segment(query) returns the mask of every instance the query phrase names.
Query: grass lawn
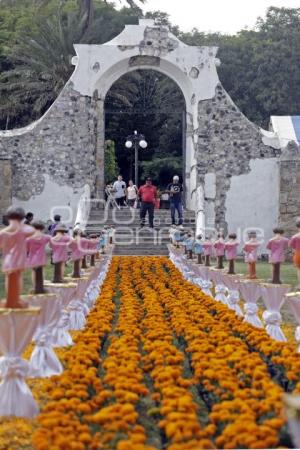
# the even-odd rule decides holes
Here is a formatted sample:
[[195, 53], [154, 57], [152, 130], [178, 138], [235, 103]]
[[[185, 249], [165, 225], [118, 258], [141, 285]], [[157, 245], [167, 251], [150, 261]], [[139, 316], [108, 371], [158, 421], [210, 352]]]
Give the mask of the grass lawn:
[[[281, 274], [282, 282], [295, 286], [298, 284], [296, 272], [295, 267], [291, 264], [287, 263], [282, 265]], [[257, 272], [258, 278], [268, 281], [271, 275], [271, 267], [268, 263], [264, 262], [259, 262], [257, 265]], [[24, 294], [28, 294], [32, 287], [31, 278], [31, 270], [26, 270], [23, 277], [24, 281]], [[247, 264], [239, 260], [236, 264], [236, 273], [247, 274]], [[48, 265], [44, 268], [44, 275], [45, 279], [51, 280], [53, 275], [53, 267], [49, 261]], [[4, 288], [4, 275], [0, 271], [0, 298], [3, 298], [5, 293]], [[72, 263], [68, 263], [65, 274], [68, 275], [73, 271]]]
[[[286, 284], [290, 284], [294, 286], [298, 285], [297, 275], [295, 267], [291, 263], [286, 263], [281, 265], [281, 281]], [[271, 265], [266, 262], [258, 262], [257, 265], [257, 275], [259, 279], [266, 281], [270, 280], [271, 276], [272, 269]], [[247, 274], [247, 264], [239, 260], [236, 264], [236, 273]]]
[[[282, 282], [294, 286], [298, 285], [296, 270], [292, 264], [287, 263], [282, 265], [281, 274]], [[259, 278], [265, 281], [269, 281], [271, 274], [271, 265], [265, 262], [259, 262], [257, 265], [257, 274]], [[295, 320], [286, 302], [282, 309], [283, 321], [291, 325], [295, 326]], [[32, 287], [31, 278], [31, 270], [26, 270], [23, 277], [24, 285], [23, 293], [28, 294]], [[236, 264], [236, 273], [245, 274], [247, 273], [247, 264], [239, 260]], [[50, 280], [53, 278], [53, 267], [49, 261], [48, 265], [44, 268], [44, 278]], [[4, 298], [5, 294], [4, 285], [4, 276], [2, 272], [0, 272], [0, 298]], [[69, 263], [66, 268], [65, 275], [69, 275], [73, 270], [72, 263]], [[259, 306], [264, 309], [262, 300], [259, 301]]]
[[[23, 275], [23, 281], [24, 285], [23, 294], [28, 294], [32, 288], [31, 274], [31, 270], [26, 270]], [[48, 264], [44, 269], [44, 278], [48, 280], [52, 280], [53, 276], [54, 266], [50, 264], [50, 259], [48, 263]], [[0, 274], [0, 299], [4, 298], [5, 294], [4, 283], [4, 275], [1, 271]], [[68, 262], [68, 266], [67, 266], [65, 271], [65, 275], [69, 275], [72, 272], [73, 268], [73, 264]]]

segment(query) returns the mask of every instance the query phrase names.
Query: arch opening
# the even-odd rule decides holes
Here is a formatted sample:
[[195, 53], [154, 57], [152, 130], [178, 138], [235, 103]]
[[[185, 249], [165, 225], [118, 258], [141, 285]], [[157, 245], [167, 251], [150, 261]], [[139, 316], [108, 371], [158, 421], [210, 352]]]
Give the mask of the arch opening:
[[[170, 77], [158, 70], [139, 67], [124, 74], [114, 81], [106, 93], [104, 104], [105, 122], [105, 142], [114, 143], [116, 156], [120, 172], [126, 181], [134, 178], [134, 149], [126, 149], [125, 144], [127, 137], [133, 134], [135, 130], [144, 135], [148, 145], [147, 149], [139, 149], [139, 183], [143, 182], [146, 176], [151, 176], [156, 184], [161, 189], [165, 189], [174, 174], [178, 174], [184, 184], [185, 180], [186, 121], [186, 102], [184, 94], [178, 84]], [[111, 182], [109, 170], [105, 167], [105, 182]]]

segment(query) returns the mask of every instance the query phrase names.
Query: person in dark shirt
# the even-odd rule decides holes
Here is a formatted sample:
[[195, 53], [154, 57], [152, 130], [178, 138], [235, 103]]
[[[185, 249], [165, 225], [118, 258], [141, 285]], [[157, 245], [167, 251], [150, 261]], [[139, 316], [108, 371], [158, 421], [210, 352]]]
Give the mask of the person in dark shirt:
[[176, 210], [178, 214], [178, 225], [181, 225], [183, 221], [183, 216], [182, 197], [183, 187], [181, 183], [179, 183], [179, 178], [176, 174], [173, 178], [173, 182], [168, 185], [166, 193], [167, 192], [168, 192], [170, 196], [170, 205], [172, 224], [176, 225]]
[[57, 215], [54, 216], [54, 223], [53, 223], [48, 227], [48, 231], [50, 235], [54, 236], [56, 227], [59, 225], [61, 225], [61, 216], [57, 214]]

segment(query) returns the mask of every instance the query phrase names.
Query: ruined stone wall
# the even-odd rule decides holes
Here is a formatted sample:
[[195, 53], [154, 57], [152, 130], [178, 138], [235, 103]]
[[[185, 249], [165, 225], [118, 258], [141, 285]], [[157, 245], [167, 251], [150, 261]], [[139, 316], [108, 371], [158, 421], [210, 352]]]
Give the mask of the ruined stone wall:
[[300, 147], [293, 143], [289, 143], [287, 147], [281, 156], [279, 165], [280, 169], [280, 178], [279, 183], [280, 183], [279, 206], [279, 222], [285, 229], [289, 235], [295, 234], [296, 229], [295, 224], [296, 218], [300, 217]]
[[200, 102], [198, 108], [198, 142], [196, 150], [199, 182], [203, 180], [206, 173], [214, 173], [216, 177], [216, 194], [214, 199], [215, 221], [215, 225], [227, 231], [228, 225], [225, 218], [226, 214], [226, 200], [227, 194], [230, 188], [232, 176], [242, 175], [250, 172], [250, 161], [253, 159], [273, 158], [279, 155], [280, 151], [263, 144], [262, 137], [259, 128], [249, 121], [234, 104], [220, 83], [218, 84], [214, 98]]
[[11, 160], [6, 158], [0, 156], [0, 217], [1, 219], [7, 208], [11, 205], [12, 195], [12, 173]]
[[96, 176], [100, 177], [99, 182], [103, 182], [103, 171], [97, 173], [96, 160], [98, 133], [98, 122], [104, 119], [98, 115], [97, 100], [86, 96], [82, 96], [72, 89], [72, 82], [64, 88], [56, 101], [43, 117], [37, 122], [23, 129], [0, 133], [0, 152], [10, 157], [12, 162], [13, 184], [12, 183], [13, 197], [20, 200], [28, 200], [43, 193], [45, 185], [45, 175], [49, 176], [50, 180], [61, 186], [69, 186], [75, 190], [82, 187], [87, 183], [94, 189]]

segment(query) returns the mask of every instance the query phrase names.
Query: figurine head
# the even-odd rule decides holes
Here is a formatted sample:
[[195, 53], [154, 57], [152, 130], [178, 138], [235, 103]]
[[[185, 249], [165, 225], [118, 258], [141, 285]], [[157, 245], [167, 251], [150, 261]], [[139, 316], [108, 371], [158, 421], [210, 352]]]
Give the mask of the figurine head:
[[249, 239], [253, 239], [257, 237], [257, 233], [254, 231], [250, 231], [248, 234]]
[[43, 231], [45, 228], [45, 226], [43, 222], [41, 221], [36, 221], [32, 223], [31, 226], [36, 230]]
[[273, 233], [276, 234], [283, 235], [284, 233], [284, 232], [283, 228], [279, 227], [275, 227], [273, 230]]
[[202, 235], [200, 234], [199, 234], [195, 237], [199, 240], [203, 239], [202, 238]]
[[237, 237], [236, 233], [232, 233], [228, 235], [228, 238], [232, 240], [238, 239], [237, 238]]
[[179, 176], [178, 175], [174, 175], [173, 178], [173, 183], [178, 184], [179, 182]]
[[122, 175], [118, 175], [118, 181], [122, 181], [123, 179]]
[[58, 225], [55, 229], [54, 232], [54, 236], [58, 233], [60, 233], [64, 234], [68, 232], [68, 229], [64, 226], [66, 225], [60, 224], [62, 225]]
[[81, 236], [81, 234], [82, 234], [80, 229], [78, 228], [77, 228], [73, 230], [73, 237]]
[[224, 234], [222, 233], [218, 233], [217, 235], [218, 239], [224, 239]]
[[15, 207], [11, 206], [11, 207], [7, 209], [6, 214], [5, 214], [8, 220], [15, 220], [21, 222], [25, 217], [25, 212], [23, 208], [19, 207]]
[[299, 217], [296, 221], [296, 226], [300, 232], [300, 219]]
[[59, 215], [54, 215], [54, 221], [56, 222], [60, 222], [61, 218], [61, 216]]
[[32, 212], [28, 212], [25, 217], [25, 218], [28, 223], [32, 222], [34, 216]]

